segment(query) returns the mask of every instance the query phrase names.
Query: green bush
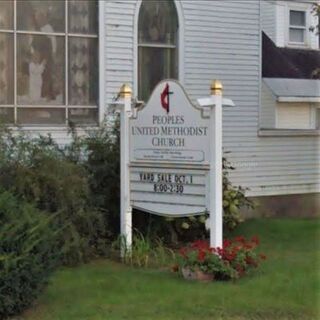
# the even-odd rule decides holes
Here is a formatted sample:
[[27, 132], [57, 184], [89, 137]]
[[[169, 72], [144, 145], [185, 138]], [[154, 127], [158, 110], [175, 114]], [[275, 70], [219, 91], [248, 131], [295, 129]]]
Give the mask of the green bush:
[[88, 184], [90, 192], [90, 204], [98, 210], [104, 212], [104, 220], [109, 232], [108, 237], [114, 240], [118, 237], [120, 230], [120, 142], [119, 120], [117, 117], [111, 121], [106, 121], [102, 123], [99, 129], [88, 131], [85, 137], [78, 137], [72, 129], [73, 141], [66, 149], [65, 153], [69, 159], [75, 163], [79, 164], [84, 168], [88, 175]]
[[223, 158], [223, 224], [225, 229], [232, 230], [238, 226], [243, 220], [240, 213], [240, 209], [245, 207], [250, 208], [254, 208], [254, 203], [249, 199], [245, 195], [246, 189], [241, 186], [233, 186], [228, 177], [230, 171], [235, 169], [227, 160], [226, 158]]
[[11, 315], [18, 314], [32, 303], [33, 300], [37, 298], [47, 281], [49, 276], [59, 261], [59, 249], [57, 243], [59, 233], [53, 226], [52, 219], [29, 204], [21, 203], [11, 194], [3, 191], [0, 195], [0, 318], [3, 319]]
[[74, 264], [86, 260], [94, 255], [104, 253], [106, 249], [106, 239], [107, 233], [104, 213], [91, 204], [88, 172], [83, 166], [70, 159], [66, 151], [62, 149], [52, 140], [50, 136], [46, 137], [31, 138], [24, 134], [15, 134], [5, 129], [0, 136], [0, 183], [0, 187], [9, 190], [22, 200], [32, 203], [40, 210], [45, 211], [49, 215], [54, 215], [54, 222], [58, 228], [64, 229], [60, 242], [64, 264]]

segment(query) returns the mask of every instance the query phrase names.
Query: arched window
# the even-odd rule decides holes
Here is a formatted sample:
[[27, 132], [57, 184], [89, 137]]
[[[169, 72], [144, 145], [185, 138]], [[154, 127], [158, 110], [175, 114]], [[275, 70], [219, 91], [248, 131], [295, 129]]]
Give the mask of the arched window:
[[154, 1], [142, 0], [139, 14], [138, 31], [138, 98], [146, 101], [149, 97], [152, 91], [159, 81], [168, 78], [178, 78], [178, 18], [176, 8], [173, 0], [162, 0]]

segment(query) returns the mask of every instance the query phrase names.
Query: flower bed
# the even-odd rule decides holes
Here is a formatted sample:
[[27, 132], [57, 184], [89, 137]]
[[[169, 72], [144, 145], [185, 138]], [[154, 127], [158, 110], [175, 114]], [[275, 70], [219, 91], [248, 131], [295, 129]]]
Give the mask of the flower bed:
[[178, 261], [180, 269], [185, 278], [190, 279], [196, 279], [203, 278], [204, 275], [208, 275], [207, 280], [211, 278], [218, 280], [224, 280], [237, 279], [247, 274], [252, 270], [258, 267], [262, 260], [266, 259], [265, 255], [257, 252], [257, 248], [259, 244], [259, 240], [257, 236], [255, 236], [248, 240], [241, 236], [239, 236], [233, 239], [225, 239], [223, 242], [223, 247], [211, 248], [208, 242], [203, 240], [198, 240], [185, 247], [181, 248]]

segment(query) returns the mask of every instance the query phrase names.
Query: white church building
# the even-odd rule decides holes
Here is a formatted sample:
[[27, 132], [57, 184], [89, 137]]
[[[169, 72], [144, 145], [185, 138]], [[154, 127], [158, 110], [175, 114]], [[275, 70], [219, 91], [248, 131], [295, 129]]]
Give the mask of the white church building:
[[227, 158], [237, 169], [229, 174], [234, 184], [249, 188], [247, 196], [260, 198], [259, 214], [272, 215], [315, 215], [320, 213], [320, 62], [319, 39], [317, 32], [318, 18], [312, 10], [312, 1], [242, 0], [105, 0], [31, 1], [1, 0], [0, 5], [0, 119], [15, 128], [41, 134], [49, 133], [61, 143], [68, 143], [68, 123], [72, 122], [81, 127], [97, 127], [108, 113], [108, 107], [124, 82], [132, 87], [134, 97], [146, 101], [156, 84], [163, 79], [178, 79], [193, 101], [209, 95], [211, 80], [220, 79], [224, 89], [223, 94], [234, 101], [235, 107], [223, 110], [223, 149]]

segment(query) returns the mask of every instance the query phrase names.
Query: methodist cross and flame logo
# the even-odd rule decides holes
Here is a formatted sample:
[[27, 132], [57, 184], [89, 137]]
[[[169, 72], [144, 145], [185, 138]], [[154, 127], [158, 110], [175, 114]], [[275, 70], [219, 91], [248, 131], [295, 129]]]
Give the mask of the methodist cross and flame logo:
[[170, 110], [170, 94], [172, 94], [174, 93], [170, 91], [169, 84], [167, 83], [164, 89], [161, 94], [161, 102], [162, 108], [164, 108], [168, 114]]

